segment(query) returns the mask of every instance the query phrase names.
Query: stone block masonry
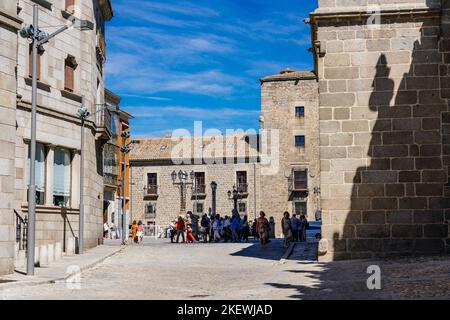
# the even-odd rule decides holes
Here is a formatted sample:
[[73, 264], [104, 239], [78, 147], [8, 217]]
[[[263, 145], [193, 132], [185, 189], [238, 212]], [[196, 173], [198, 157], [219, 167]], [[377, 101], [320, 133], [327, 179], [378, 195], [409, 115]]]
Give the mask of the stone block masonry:
[[[323, 217], [323, 239], [320, 246], [320, 260], [330, 260], [408, 254], [428, 254], [449, 252], [449, 197], [448, 176], [450, 141], [447, 79], [449, 72], [447, 57], [450, 48], [447, 44], [450, 33], [447, 14], [448, 4], [442, 4], [438, 1], [359, 1], [321, 0], [318, 8], [311, 16], [314, 37], [325, 52], [324, 56], [315, 55], [320, 88], [320, 155], [322, 162], [321, 182]], [[380, 12], [375, 14], [380, 24], [370, 25], [369, 5], [380, 5]]]

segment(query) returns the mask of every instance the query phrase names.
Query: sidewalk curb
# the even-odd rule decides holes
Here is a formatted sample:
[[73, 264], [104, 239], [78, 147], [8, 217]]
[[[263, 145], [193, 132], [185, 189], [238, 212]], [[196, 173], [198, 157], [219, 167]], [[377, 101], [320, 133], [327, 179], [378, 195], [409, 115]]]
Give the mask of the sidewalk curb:
[[279, 262], [280, 265], [287, 263], [287, 262], [293, 251], [296, 245], [296, 243], [294, 242], [292, 242], [289, 247], [286, 251], [282, 257]]
[[56, 278], [50, 278], [43, 280], [30, 281], [24, 280], [25, 281], [20, 280], [4, 284], [0, 284], [0, 295], [2, 290], [13, 289], [19, 287], [30, 287], [35, 286], [52, 283], [63, 282], [67, 281], [70, 278], [93, 268], [103, 262], [107, 259], [123, 251], [128, 246], [122, 246], [114, 251], [85, 266], [81, 267], [79, 271], [69, 274], [64, 277]]

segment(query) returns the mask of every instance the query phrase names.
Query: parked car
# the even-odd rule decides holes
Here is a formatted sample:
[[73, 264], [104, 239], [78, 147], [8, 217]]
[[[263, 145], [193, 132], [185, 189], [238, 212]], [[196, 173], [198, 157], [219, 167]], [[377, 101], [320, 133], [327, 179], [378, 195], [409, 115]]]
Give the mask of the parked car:
[[319, 221], [310, 221], [309, 224], [308, 229], [307, 227], [306, 234], [307, 238], [314, 238], [318, 240], [322, 239], [321, 238], [321, 231], [322, 223]]

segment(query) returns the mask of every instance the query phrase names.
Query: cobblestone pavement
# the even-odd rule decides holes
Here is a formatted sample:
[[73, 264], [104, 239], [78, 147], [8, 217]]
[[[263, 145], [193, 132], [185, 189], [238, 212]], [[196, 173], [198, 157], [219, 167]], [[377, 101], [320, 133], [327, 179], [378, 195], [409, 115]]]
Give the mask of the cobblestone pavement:
[[[342, 261], [330, 263], [318, 263], [315, 256], [316, 244], [297, 244], [289, 260], [265, 287], [265, 291], [260, 293], [262, 299], [265, 295], [274, 299], [355, 299], [359, 300], [386, 299], [450, 299], [450, 256], [432, 257], [414, 257], [397, 259], [370, 261], [365, 260], [347, 261]], [[380, 266], [381, 274], [381, 290], [368, 290], [367, 281], [371, 274], [368, 274], [368, 266]]]
[[[316, 257], [317, 243], [297, 243], [287, 263], [281, 263], [280, 259], [285, 252], [281, 241], [274, 241], [265, 249], [255, 243], [243, 244], [171, 244], [165, 241], [150, 240], [143, 246], [132, 245], [92, 269], [83, 273], [79, 289], [68, 288], [66, 283], [57, 283], [28, 287], [17, 287], [0, 291], [0, 299], [195, 299], [333, 299], [450, 299], [450, 257], [438, 257], [416, 258], [376, 261], [348, 261], [329, 263], [318, 263]], [[367, 266], [377, 265], [381, 267], [382, 290], [369, 290], [366, 283], [368, 278]]]

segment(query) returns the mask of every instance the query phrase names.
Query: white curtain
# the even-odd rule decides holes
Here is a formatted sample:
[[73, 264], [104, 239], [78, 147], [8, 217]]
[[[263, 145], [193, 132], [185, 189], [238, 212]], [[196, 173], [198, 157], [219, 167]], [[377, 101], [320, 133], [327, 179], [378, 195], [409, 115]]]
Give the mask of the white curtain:
[[[45, 147], [43, 144], [37, 143], [36, 146], [35, 172], [35, 174], [36, 191], [41, 192], [45, 192]], [[29, 145], [29, 150], [28, 154], [29, 154], [27, 165], [28, 170], [27, 177], [27, 185], [31, 184], [30, 183], [30, 158], [31, 154], [30, 150], [30, 146]]]
[[71, 175], [71, 167], [70, 169], [71, 156], [70, 151], [60, 148], [56, 148], [54, 152], [54, 188], [53, 192], [55, 196], [61, 196], [70, 197], [70, 189], [71, 183], [70, 179]]

